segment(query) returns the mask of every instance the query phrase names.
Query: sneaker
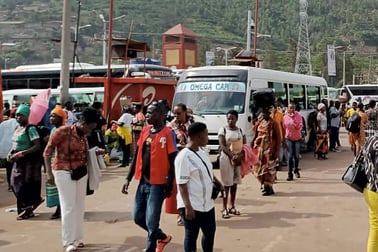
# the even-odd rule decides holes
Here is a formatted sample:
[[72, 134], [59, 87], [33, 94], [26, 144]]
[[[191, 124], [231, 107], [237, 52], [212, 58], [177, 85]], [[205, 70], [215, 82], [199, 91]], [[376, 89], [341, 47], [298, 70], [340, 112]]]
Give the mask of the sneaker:
[[300, 178], [300, 176], [299, 169], [295, 169], [294, 172], [294, 173], [296, 177], [296, 178]]
[[262, 192], [262, 196], [269, 196], [274, 194], [274, 192], [273, 188], [269, 187], [266, 187], [264, 192]]
[[293, 179], [293, 173], [289, 172], [288, 175], [287, 179], [285, 180], [289, 181], [292, 181]]
[[330, 150], [333, 152], [339, 152], [337, 153], [341, 152], [339, 149], [334, 148]]
[[77, 247], [72, 244], [71, 244], [67, 246], [65, 250], [65, 252], [68, 252], [77, 251]]
[[167, 244], [171, 242], [172, 238], [172, 235], [168, 235], [170, 234], [166, 235], [167, 236], [166, 239], [162, 240], [158, 240], [156, 250], [156, 252], [162, 252]]

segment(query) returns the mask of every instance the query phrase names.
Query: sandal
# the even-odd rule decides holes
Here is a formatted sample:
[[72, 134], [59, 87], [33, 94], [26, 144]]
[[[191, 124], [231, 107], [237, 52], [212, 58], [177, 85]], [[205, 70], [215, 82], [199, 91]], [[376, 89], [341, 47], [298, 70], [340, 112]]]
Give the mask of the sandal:
[[18, 220], [25, 220], [33, 217], [36, 215], [29, 209], [27, 210], [26, 210], [19, 214], [17, 218], [15, 219]]
[[229, 209], [229, 213], [235, 215], [240, 215], [241, 214], [239, 210], [238, 210], [234, 207], [230, 208]]
[[184, 226], [184, 224], [183, 220], [181, 216], [178, 216], [177, 221], [177, 226]]
[[223, 219], [227, 219], [231, 217], [230, 216], [227, 210], [228, 209], [224, 209], [223, 211], [222, 209], [222, 217]]
[[75, 241], [73, 245], [78, 248], [84, 248], [85, 246], [85, 244], [81, 241]]

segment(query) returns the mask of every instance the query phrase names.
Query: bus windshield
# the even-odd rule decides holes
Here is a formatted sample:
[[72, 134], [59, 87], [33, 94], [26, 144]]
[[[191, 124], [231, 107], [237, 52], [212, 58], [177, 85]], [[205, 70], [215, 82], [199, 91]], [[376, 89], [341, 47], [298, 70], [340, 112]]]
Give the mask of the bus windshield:
[[349, 86], [350, 92], [351, 92], [353, 96], [378, 96], [378, 87], [376, 86], [369, 86], [357, 85], [355, 86]]
[[239, 113], [244, 113], [245, 107], [245, 83], [236, 81], [192, 81], [190, 82], [181, 82], [177, 88], [173, 104], [183, 103], [187, 105], [187, 107], [193, 110], [193, 114], [201, 115], [210, 114], [225, 114], [230, 110], [235, 110]]

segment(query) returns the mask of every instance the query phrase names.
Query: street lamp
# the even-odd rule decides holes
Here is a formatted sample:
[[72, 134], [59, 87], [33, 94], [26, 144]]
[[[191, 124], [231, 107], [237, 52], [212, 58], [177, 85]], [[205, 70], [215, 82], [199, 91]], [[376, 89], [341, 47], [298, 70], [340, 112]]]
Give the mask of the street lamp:
[[[106, 65], [106, 49], [107, 41], [106, 43], [107, 33], [107, 23], [110, 21], [105, 20], [104, 16], [103, 14], [99, 14], [99, 16], [101, 20], [103, 23], [103, 65]], [[120, 19], [126, 16], [127, 15], [122, 15], [115, 18], [113, 18], [113, 21]]]
[[343, 51], [343, 86], [345, 86], [346, 82], [346, 51], [351, 49], [352, 48], [348, 45], [346, 46], [335, 46], [334, 48], [335, 50], [339, 50]]
[[[88, 25], [78, 26], [79, 27], [74, 26], [70, 26], [70, 29], [74, 31], [74, 40], [76, 43], [78, 39], [77, 35], [78, 37], [78, 31], [82, 29], [87, 28], [93, 26], [90, 24], [86, 24]], [[61, 25], [61, 28], [63, 28], [63, 25]]]
[[218, 51], [223, 50], [225, 53], [225, 65], [228, 65], [228, 51], [238, 48], [236, 47], [225, 48], [221, 47], [216, 47], [217, 52]]
[[5, 47], [13, 47], [17, 46], [17, 43], [8, 42], [4, 42], [3, 44], [2, 42], [0, 46], [1, 50], [2, 56], [4, 63], [4, 69], [7, 69], [7, 63], [9, 60], [10, 59], [6, 57], [5, 54], [4, 50], [2, 49]]
[[[262, 34], [258, 33], [257, 36], [257, 38], [264, 37], [271, 38], [271, 35], [269, 34]], [[254, 34], [254, 32], [251, 33]]]
[[77, 41], [78, 39], [78, 31], [82, 29], [87, 28], [93, 26], [90, 24], [85, 25], [76, 27], [71, 27], [72, 30], [74, 30], [74, 40]]

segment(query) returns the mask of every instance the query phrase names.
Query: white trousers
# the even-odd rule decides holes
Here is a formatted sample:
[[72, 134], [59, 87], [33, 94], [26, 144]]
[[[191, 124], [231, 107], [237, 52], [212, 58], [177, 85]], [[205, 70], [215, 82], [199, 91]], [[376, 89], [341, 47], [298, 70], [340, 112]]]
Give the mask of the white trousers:
[[84, 209], [85, 207], [85, 200], [87, 183], [88, 175], [85, 176], [79, 180], [72, 180], [71, 177], [70, 172], [62, 170], [54, 170], [53, 172], [56, 185], [58, 189], [61, 209], [62, 232], [62, 236], [63, 246], [67, 246], [74, 243], [76, 241], [82, 241], [83, 239]]

